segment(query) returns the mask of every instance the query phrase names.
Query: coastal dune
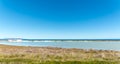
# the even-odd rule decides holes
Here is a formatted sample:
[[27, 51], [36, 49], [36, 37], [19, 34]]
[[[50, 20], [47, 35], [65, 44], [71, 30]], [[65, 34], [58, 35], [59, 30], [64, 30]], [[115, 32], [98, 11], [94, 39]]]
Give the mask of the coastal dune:
[[35, 47], [25, 46], [27, 47], [23, 46], [14, 46], [4, 45], [0, 45], [0, 61], [1, 63], [6, 62], [10, 62], [14, 64], [16, 62], [21, 64], [22, 61], [23, 63], [23, 64], [28, 62], [32, 62], [33, 64], [37, 62], [37, 63], [41, 62], [54, 61], [59, 61], [63, 62], [70, 61], [80, 61], [84, 62], [95, 61], [102, 61], [115, 62], [119, 62], [120, 60], [120, 51], [106, 50], [101, 50], [85, 49], [77, 49], [73, 48], [69, 49], [65, 48], [49, 47]]

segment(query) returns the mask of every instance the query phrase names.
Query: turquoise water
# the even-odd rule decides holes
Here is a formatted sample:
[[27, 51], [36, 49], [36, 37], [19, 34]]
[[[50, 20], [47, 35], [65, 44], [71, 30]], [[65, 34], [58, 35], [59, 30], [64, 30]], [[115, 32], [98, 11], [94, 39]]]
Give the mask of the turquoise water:
[[1, 42], [0, 44], [12, 45], [19, 46], [32, 46], [45, 47], [49, 46], [50, 47], [55, 47], [68, 48], [74, 48], [87, 49], [96, 49], [100, 50], [98, 49], [107, 50], [119, 50], [120, 52], [120, 42], [18, 42], [20, 43], [12, 42]]

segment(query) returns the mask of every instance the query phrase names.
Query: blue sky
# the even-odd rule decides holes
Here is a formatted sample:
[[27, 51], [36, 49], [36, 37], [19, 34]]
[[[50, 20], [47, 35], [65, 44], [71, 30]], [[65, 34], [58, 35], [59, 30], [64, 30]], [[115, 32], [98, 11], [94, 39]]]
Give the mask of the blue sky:
[[120, 38], [120, 1], [118, 0], [0, 0], [0, 38], [11, 38], [9, 37], [16, 38], [33, 38], [52, 39], [104, 39], [104, 38], [106, 39], [111, 38], [109, 39], [116, 38]]

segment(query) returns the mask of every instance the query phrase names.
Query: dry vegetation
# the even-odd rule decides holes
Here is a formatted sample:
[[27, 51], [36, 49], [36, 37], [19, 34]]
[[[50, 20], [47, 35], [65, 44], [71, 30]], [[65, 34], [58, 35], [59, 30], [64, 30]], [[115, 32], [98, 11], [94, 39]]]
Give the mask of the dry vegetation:
[[65, 64], [90, 64], [88, 63], [93, 64], [119, 64], [120, 58], [120, 53], [119, 51], [105, 50], [96, 50], [88, 49], [90, 50], [80, 49], [70, 49], [60, 48], [44, 47], [28, 47], [16, 46], [0, 45], [0, 63], [3, 64], [10, 64], [8, 63], [13, 64], [41, 64], [39, 63], [46, 64], [60, 64], [58, 63]]

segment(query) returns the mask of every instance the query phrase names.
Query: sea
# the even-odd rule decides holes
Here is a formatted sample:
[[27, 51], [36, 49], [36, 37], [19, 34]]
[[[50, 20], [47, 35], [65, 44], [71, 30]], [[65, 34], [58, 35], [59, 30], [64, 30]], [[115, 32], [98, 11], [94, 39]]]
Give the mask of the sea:
[[27, 46], [40, 47], [53, 47], [66, 48], [71, 48], [84, 49], [89, 49], [102, 50], [113, 50], [120, 51], [120, 42], [0, 42], [0, 44], [8, 45], [19, 46]]

